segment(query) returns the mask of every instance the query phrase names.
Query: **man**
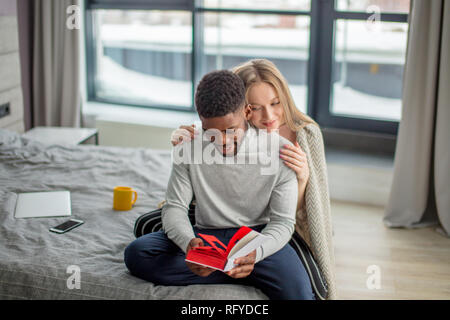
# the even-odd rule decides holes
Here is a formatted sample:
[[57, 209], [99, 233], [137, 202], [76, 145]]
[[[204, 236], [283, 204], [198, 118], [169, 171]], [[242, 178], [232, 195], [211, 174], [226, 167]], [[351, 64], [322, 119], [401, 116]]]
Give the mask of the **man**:
[[[147, 234], [133, 241], [125, 250], [125, 262], [131, 274], [159, 285], [179, 285], [232, 283], [256, 286], [271, 299], [314, 299], [309, 279], [301, 261], [288, 243], [294, 231], [298, 186], [295, 173], [279, 160], [275, 171], [270, 174], [262, 174], [263, 164], [253, 162], [249, 163], [221, 164], [195, 161], [187, 163], [174, 163], [166, 194], [166, 203], [162, 211], [163, 231]], [[230, 71], [222, 70], [212, 72], [204, 76], [197, 88], [195, 102], [204, 131], [216, 133], [198, 138], [203, 140], [206, 136], [223, 158], [247, 159], [248, 147], [258, 143], [259, 133], [246, 122], [245, 89], [242, 80]], [[271, 237], [264, 244], [246, 256], [235, 260], [236, 267], [226, 273], [185, 261], [186, 253], [194, 247], [204, 245], [202, 240], [197, 236], [198, 232], [215, 236], [226, 244], [242, 224]], [[187, 214], [189, 205], [194, 195], [196, 200], [196, 226], [192, 226]], [[276, 135], [277, 145], [290, 144], [288, 140]], [[185, 151], [195, 149], [194, 141], [184, 143]], [[273, 155], [273, 151], [268, 148], [257, 151]]]

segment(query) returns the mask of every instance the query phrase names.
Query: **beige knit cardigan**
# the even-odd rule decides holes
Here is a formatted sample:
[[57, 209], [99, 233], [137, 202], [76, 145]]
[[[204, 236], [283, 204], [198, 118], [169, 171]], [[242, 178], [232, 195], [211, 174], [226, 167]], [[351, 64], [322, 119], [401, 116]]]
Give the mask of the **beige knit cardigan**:
[[314, 124], [309, 124], [297, 131], [297, 140], [301, 148], [306, 154], [310, 173], [305, 192], [305, 200], [302, 207], [296, 212], [296, 230], [308, 244], [312, 251], [328, 285], [328, 299], [337, 299], [336, 285], [335, 280], [335, 269], [334, 250], [332, 238], [332, 225], [329, 194], [327, 168], [325, 157], [323, 137], [320, 128]]

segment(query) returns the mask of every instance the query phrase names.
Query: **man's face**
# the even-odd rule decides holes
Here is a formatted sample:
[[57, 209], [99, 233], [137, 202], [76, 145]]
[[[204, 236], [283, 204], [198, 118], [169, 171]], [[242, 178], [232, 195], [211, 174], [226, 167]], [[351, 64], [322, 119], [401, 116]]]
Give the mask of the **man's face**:
[[205, 118], [200, 116], [202, 123], [202, 127], [204, 131], [208, 131], [205, 134], [208, 140], [214, 143], [217, 149], [221, 152], [223, 156], [232, 156], [236, 155], [239, 146], [248, 127], [246, 117], [245, 119], [244, 107], [234, 112], [221, 117]]

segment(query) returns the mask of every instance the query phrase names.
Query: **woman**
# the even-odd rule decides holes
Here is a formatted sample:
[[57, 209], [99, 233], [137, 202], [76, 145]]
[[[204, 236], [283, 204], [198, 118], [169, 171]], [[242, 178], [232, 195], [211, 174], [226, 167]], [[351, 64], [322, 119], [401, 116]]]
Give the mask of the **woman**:
[[[247, 119], [252, 126], [270, 131], [278, 129], [280, 135], [292, 142], [294, 146], [286, 145], [280, 150], [280, 157], [286, 165], [296, 173], [298, 182], [298, 197], [296, 219], [296, 230], [305, 240], [312, 249], [325, 277], [329, 287], [329, 298], [335, 298], [334, 277], [334, 258], [331, 234], [331, 221], [326, 168], [323, 141], [319, 125], [312, 119], [297, 109], [290, 92], [287, 82], [280, 72], [273, 63], [265, 59], [255, 59], [244, 63], [231, 70], [243, 80], [246, 89]], [[172, 134], [171, 141], [173, 145], [189, 140], [198, 133], [194, 125], [190, 126], [182, 126]], [[314, 232], [310, 232], [311, 225]]]

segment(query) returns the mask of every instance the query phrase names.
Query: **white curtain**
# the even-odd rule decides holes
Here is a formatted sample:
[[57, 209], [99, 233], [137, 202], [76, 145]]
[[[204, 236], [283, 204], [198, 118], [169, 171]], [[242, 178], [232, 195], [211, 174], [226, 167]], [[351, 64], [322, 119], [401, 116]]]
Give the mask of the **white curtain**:
[[450, 235], [450, 0], [412, 0], [411, 6], [407, 53], [403, 84], [402, 113], [396, 148], [393, 181], [389, 201], [385, 211], [384, 222], [388, 227], [421, 227], [438, 225], [437, 230], [448, 236]]
[[33, 95], [33, 126], [57, 126], [80, 127], [80, 105], [79, 70], [80, 66], [79, 59], [79, 41], [81, 29], [70, 28], [65, 24], [69, 18], [72, 23], [74, 11], [66, 11], [71, 5], [79, 5], [79, 0], [36, 0], [34, 4], [33, 71], [32, 87]]

